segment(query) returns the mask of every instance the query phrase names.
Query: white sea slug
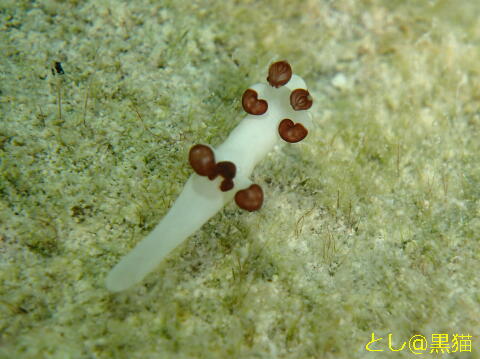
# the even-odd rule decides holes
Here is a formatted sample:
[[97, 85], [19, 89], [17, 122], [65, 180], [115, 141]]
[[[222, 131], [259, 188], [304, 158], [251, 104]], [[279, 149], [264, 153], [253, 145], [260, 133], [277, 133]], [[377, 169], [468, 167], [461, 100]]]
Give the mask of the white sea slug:
[[195, 232], [233, 198], [239, 207], [248, 211], [259, 210], [263, 202], [263, 192], [259, 184], [252, 184], [249, 178], [256, 164], [270, 152], [280, 139], [292, 143], [300, 141], [305, 138], [308, 132], [305, 126], [309, 121], [308, 109], [312, 106], [312, 99], [302, 78], [293, 74], [290, 65], [285, 61], [279, 61], [270, 65], [267, 80], [269, 84], [256, 84], [245, 91], [242, 97], [242, 107], [248, 114], [231, 133], [224, 143], [215, 149], [199, 143], [191, 148], [189, 154], [189, 162], [194, 171], [186, 183], [183, 190], [169, 211], [149, 235], [138, 243], [136, 247], [116, 264], [106, 278], [106, 288], [115, 292], [124, 290], [139, 282], [161, 262], [164, 257], [184, 240]]

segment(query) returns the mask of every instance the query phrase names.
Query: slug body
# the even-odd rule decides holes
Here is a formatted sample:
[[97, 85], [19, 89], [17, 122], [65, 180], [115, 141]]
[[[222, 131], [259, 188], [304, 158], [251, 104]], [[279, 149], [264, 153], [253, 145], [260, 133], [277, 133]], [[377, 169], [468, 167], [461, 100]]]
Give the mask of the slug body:
[[160, 263], [165, 256], [188, 237], [194, 233], [233, 198], [239, 207], [249, 211], [259, 210], [263, 202], [263, 191], [259, 185], [250, 183], [249, 177], [257, 163], [265, 157], [279, 141], [297, 142], [303, 139], [308, 132], [304, 126], [309, 123], [308, 110], [313, 103], [303, 80], [298, 76], [292, 75], [290, 66], [285, 60], [270, 65], [268, 80], [269, 84], [257, 84], [245, 91], [242, 100], [243, 107], [248, 114], [230, 134], [226, 140], [215, 149], [202, 145], [195, 145], [190, 151], [190, 163], [195, 172], [187, 181], [183, 190], [169, 211], [149, 235], [138, 243], [136, 247], [116, 264], [106, 278], [106, 288], [115, 292], [127, 289], [140, 281]]

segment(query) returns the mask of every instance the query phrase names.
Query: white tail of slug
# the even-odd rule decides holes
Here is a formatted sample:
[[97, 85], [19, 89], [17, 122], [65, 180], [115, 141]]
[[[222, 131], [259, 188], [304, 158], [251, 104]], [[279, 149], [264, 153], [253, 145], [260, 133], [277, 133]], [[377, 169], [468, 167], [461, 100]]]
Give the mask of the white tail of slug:
[[194, 174], [188, 180], [182, 192], [166, 215], [148, 236], [144, 239], [129, 253], [111, 270], [106, 279], [106, 287], [111, 291], [118, 292], [126, 289], [139, 282], [160, 263], [163, 258], [189, 236], [198, 230], [203, 224], [223, 207], [225, 203], [232, 199], [233, 194], [227, 194], [218, 190], [218, 181], [212, 181]]

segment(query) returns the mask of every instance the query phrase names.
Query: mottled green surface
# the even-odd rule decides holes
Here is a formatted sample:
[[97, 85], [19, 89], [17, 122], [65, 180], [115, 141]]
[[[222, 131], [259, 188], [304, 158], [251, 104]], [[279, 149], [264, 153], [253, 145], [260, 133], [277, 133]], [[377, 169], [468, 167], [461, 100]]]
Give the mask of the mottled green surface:
[[[480, 358], [480, 19], [479, 1], [306, 0], [256, 1], [132, 1], [130, 5], [112, 1], [3, 1], [0, 13], [0, 357], [14, 359], [139, 358], [415, 358], [407, 349], [394, 354], [388, 350], [387, 335], [392, 332], [396, 347], [416, 333], [472, 334], [472, 353], [446, 354], [444, 358]], [[314, 97], [314, 126], [303, 143], [279, 147], [255, 170], [253, 180], [262, 186], [267, 198], [260, 213], [246, 213], [230, 204], [180, 247], [140, 285], [122, 294], [109, 294], [104, 287], [105, 274], [164, 216], [191, 172], [185, 157], [194, 143], [220, 144], [243, 115], [239, 101], [245, 87], [264, 79], [270, 61], [287, 58], [297, 73], [305, 78]], [[386, 350], [381, 353], [368, 353], [365, 347], [373, 332], [384, 340], [374, 347]], [[61, 61], [66, 75], [51, 76], [51, 62]]]

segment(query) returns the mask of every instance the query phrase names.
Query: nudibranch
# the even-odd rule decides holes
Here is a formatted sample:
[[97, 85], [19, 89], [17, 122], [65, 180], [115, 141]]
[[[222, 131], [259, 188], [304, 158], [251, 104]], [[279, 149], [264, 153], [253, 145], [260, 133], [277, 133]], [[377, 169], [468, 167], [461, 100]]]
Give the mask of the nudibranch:
[[116, 264], [106, 278], [106, 288], [115, 292], [124, 290], [139, 282], [161, 262], [164, 257], [184, 240], [195, 232], [227, 203], [233, 199], [240, 208], [249, 211], [255, 211], [261, 208], [264, 198], [263, 189], [257, 184], [251, 183], [249, 177], [257, 163], [267, 155], [280, 140], [295, 144], [304, 139], [308, 133], [306, 126], [309, 122], [309, 110], [312, 105], [312, 99], [302, 78], [293, 74], [290, 64], [284, 60], [270, 64], [267, 80], [268, 84], [255, 84], [244, 92], [242, 98], [242, 107], [248, 115], [238, 125], [224, 142], [216, 148], [203, 144], [194, 145], [189, 152], [188, 160], [194, 172], [187, 181], [183, 190], [169, 211], [148, 236], [138, 243], [136, 247]]

